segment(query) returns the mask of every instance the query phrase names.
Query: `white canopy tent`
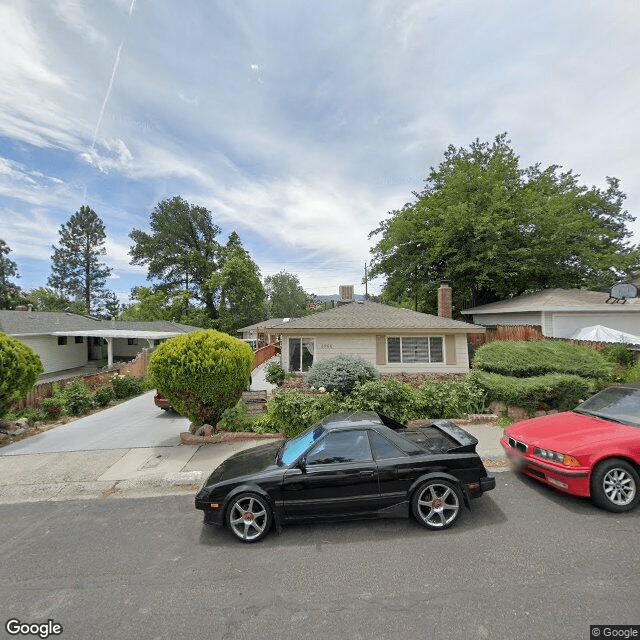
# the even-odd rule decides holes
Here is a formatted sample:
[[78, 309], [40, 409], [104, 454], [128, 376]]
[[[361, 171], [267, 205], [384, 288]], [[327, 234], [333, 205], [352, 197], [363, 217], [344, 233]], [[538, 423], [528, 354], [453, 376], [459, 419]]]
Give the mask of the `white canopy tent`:
[[598, 342], [617, 343], [636, 345], [640, 345], [640, 336], [635, 335], [606, 327], [602, 325], [594, 325], [577, 330], [570, 338], [574, 340]]

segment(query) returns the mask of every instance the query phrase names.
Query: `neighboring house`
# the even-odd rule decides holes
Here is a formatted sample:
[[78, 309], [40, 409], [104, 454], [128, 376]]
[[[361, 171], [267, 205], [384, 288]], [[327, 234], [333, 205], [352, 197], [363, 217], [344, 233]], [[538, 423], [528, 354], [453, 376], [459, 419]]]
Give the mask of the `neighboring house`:
[[467, 333], [483, 333], [485, 328], [441, 316], [451, 311], [450, 295], [452, 290], [448, 287], [448, 306], [441, 307], [440, 317], [366, 301], [353, 301], [322, 312], [273, 325], [269, 330], [282, 336], [282, 365], [286, 372], [303, 372], [308, 370], [313, 363], [341, 354], [360, 356], [372, 363], [380, 373], [463, 373], [469, 370]]
[[640, 336], [640, 298], [614, 301], [608, 293], [582, 290], [549, 289], [503, 301], [480, 306], [462, 311], [473, 323], [489, 327], [495, 327], [499, 325], [525, 325], [540, 326], [543, 336], [569, 339], [577, 330], [598, 325]]
[[107, 362], [110, 367], [115, 359], [126, 360], [133, 358], [145, 347], [154, 346], [156, 341], [195, 330], [198, 328], [166, 321], [142, 322], [107, 321], [65, 312], [38, 312], [26, 310], [0, 310], [0, 331], [17, 338], [32, 348], [40, 357], [46, 374], [78, 368], [87, 365], [91, 360], [101, 360], [103, 340], [107, 345]]
[[282, 318], [272, 318], [241, 328], [237, 329], [237, 332], [242, 334], [241, 339], [249, 343], [254, 350], [265, 345], [268, 341], [270, 335], [267, 331], [273, 326], [281, 323], [286, 319]]

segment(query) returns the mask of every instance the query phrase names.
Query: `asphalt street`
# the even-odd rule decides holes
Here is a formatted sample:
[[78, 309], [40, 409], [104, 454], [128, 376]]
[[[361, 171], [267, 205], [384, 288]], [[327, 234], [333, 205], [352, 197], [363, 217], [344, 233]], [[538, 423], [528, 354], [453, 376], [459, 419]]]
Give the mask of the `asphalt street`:
[[403, 638], [470, 639], [589, 639], [589, 624], [640, 624], [640, 510], [619, 516], [599, 510], [587, 500], [570, 497], [510, 471], [497, 474], [497, 489], [475, 501], [452, 530], [430, 533], [410, 519], [288, 526], [279, 534], [273, 532], [261, 543], [248, 545], [235, 541], [227, 531], [203, 527], [201, 513], [193, 509], [193, 495], [144, 499], [49, 502], [0, 505], [0, 608], [3, 624], [11, 618], [30, 623], [51, 620], [63, 626], [62, 639], [215, 639], [258, 638], [267, 640]]

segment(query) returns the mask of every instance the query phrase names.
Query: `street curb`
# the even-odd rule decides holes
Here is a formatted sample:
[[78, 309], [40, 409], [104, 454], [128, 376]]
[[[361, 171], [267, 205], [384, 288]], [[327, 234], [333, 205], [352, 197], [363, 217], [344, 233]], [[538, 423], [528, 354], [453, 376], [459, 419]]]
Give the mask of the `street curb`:
[[179, 437], [182, 445], [193, 445], [216, 444], [225, 442], [229, 443], [252, 440], [263, 440], [267, 441], [281, 439], [285, 436], [281, 433], [275, 434], [260, 434], [249, 432], [220, 432], [207, 436], [197, 436], [188, 432], [182, 432]]

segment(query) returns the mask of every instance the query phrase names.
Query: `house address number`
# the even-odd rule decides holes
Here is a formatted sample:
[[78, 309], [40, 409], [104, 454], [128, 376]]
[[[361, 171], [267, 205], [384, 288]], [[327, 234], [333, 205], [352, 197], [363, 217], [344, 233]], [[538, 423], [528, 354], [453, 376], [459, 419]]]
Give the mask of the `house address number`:
[[325, 343], [326, 344], [321, 344], [321, 349], [327, 349], [325, 350], [334, 349], [334, 345], [333, 344]]

